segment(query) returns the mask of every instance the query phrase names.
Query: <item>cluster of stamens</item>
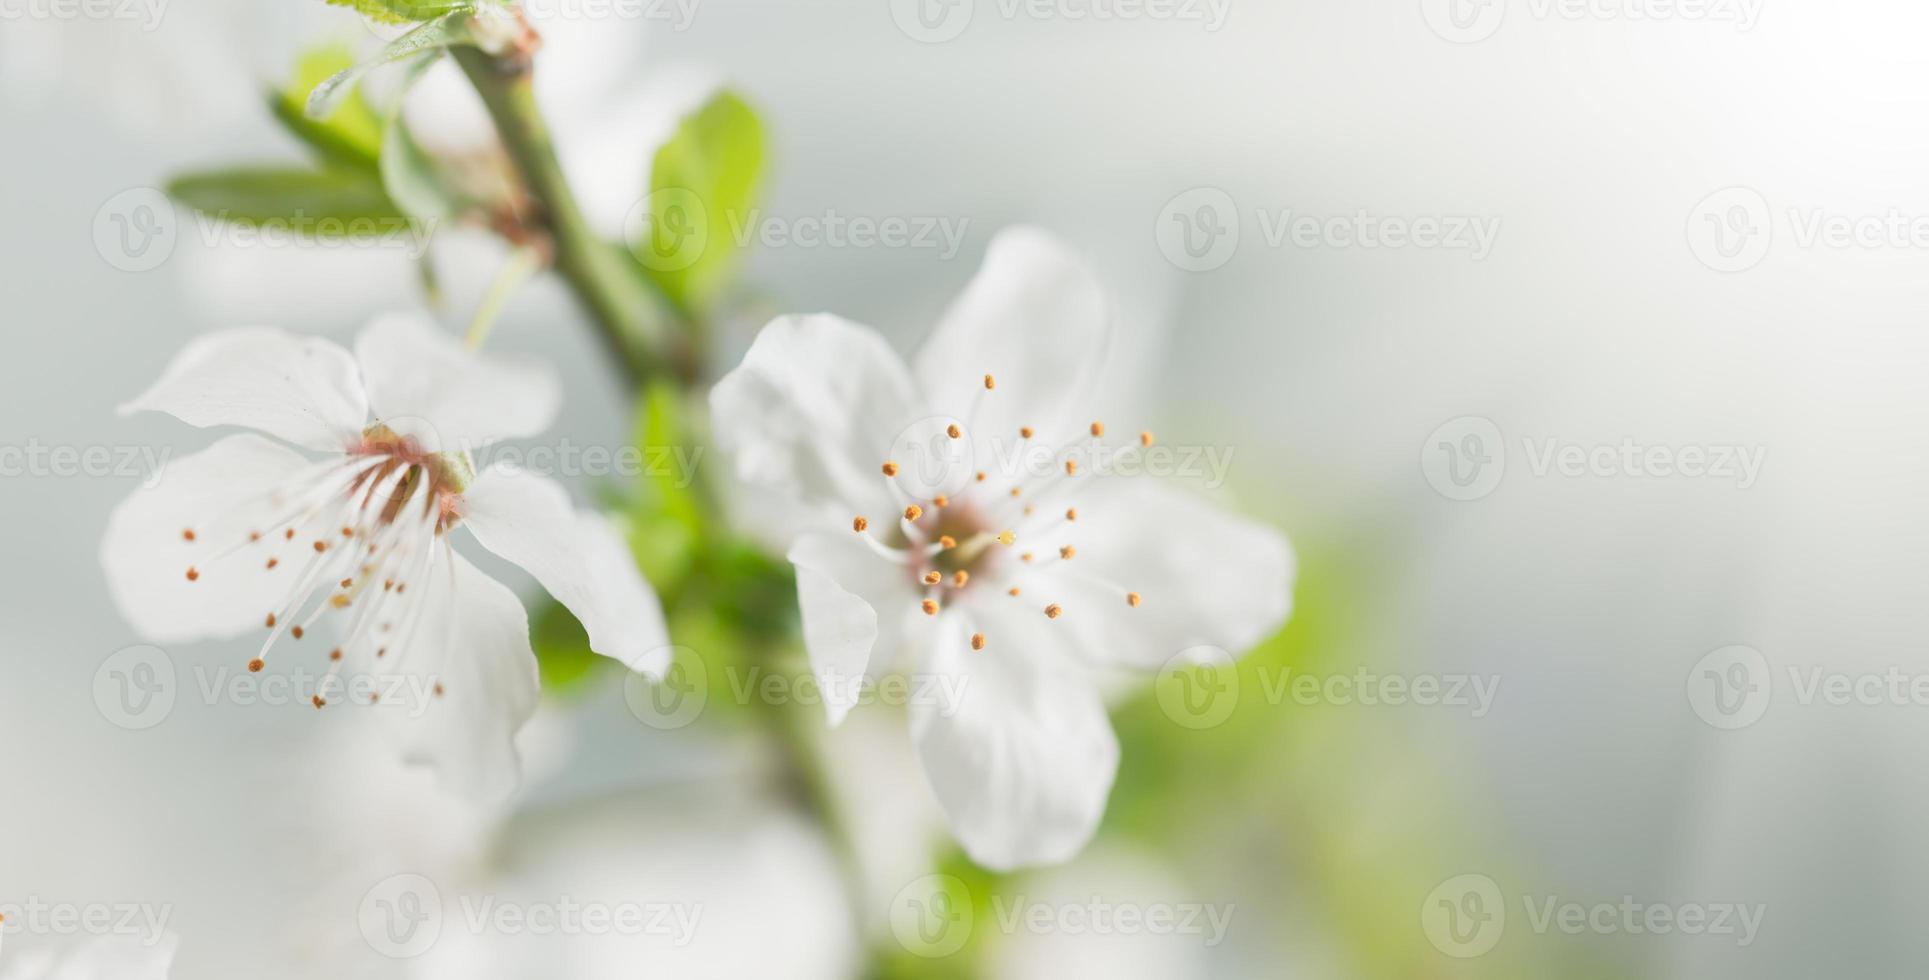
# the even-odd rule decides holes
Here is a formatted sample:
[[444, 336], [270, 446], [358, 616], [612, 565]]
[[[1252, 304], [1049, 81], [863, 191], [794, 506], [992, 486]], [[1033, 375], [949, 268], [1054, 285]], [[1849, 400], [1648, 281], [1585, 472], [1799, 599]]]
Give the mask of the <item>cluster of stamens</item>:
[[[1013, 580], [1021, 568], [1029, 572], [1051, 569], [1117, 593], [1128, 608], [1138, 609], [1144, 601], [1140, 593], [1068, 566], [1079, 552], [1069, 541], [1056, 546], [1057, 559], [1038, 563], [1030, 550], [1018, 553], [1019, 568], [1008, 567], [991, 554], [994, 545], [1008, 550], [1017, 544], [1019, 532], [1003, 525], [1034, 516], [1038, 503], [1058, 494], [1075, 491], [1081, 480], [1077, 459], [1067, 457], [1059, 471], [1034, 482], [1019, 480], [1003, 487], [985, 471], [976, 471], [963, 489], [922, 499], [907, 492], [898, 479], [903, 468], [894, 460], [883, 460], [879, 469], [892, 494], [905, 502], [894, 534], [872, 535], [870, 517], [857, 514], [851, 527], [874, 550], [905, 567], [925, 593], [919, 607], [927, 616], [937, 616], [954, 596], [982, 581], [984, 589], [1002, 588], [1007, 598], [1024, 602], [1025, 589]], [[1043, 536], [1080, 520], [1079, 508], [1066, 505], [1061, 519], [1026, 532]], [[964, 439], [973, 421], [947, 423], [944, 434], [953, 440]], [[1049, 621], [1067, 615], [1062, 603], [1049, 601], [1038, 607]], [[1091, 440], [1085, 448], [1096, 448], [1107, 430], [1103, 422], [1093, 421], [1087, 430]], [[972, 650], [983, 651], [989, 642], [984, 633], [972, 632], [968, 639]], [[1031, 426], [1021, 426], [1017, 433], [1022, 440], [1033, 440], [1038, 432]], [[1137, 437], [1140, 449], [1153, 445], [1153, 435], [1148, 430]], [[996, 388], [995, 378], [987, 373], [980, 397]]]
[[[409, 594], [409, 582], [430, 582], [435, 574], [447, 574], [451, 553], [444, 533], [460, 522], [460, 495], [474, 471], [466, 455], [431, 453], [382, 425], [375, 425], [350, 453], [304, 471], [260, 500], [237, 509], [207, 529], [185, 528], [180, 535], [186, 544], [229, 542], [203, 564], [188, 566], [185, 579], [196, 584], [211, 575], [276, 574], [289, 578], [282, 602], [263, 616], [268, 636], [246, 668], [256, 674], [265, 669], [270, 651], [284, 635], [299, 643], [330, 611], [344, 617], [343, 638], [328, 654], [329, 667], [320, 689], [331, 690], [348, 652], [370, 649], [378, 661], [387, 658], [390, 648], [409, 650], [425, 617], [431, 589]], [[246, 551], [255, 551], [258, 573], [230, 559]], [[278, 571], [284, 563], [278, 549], [292, 549], [306, 560], [289, 562], [291, 571]], [[328, 703], [319, 692], [310, 699], [317, 710]], [[439, 681], [432, 690], [438, 698], [445, 693]]]

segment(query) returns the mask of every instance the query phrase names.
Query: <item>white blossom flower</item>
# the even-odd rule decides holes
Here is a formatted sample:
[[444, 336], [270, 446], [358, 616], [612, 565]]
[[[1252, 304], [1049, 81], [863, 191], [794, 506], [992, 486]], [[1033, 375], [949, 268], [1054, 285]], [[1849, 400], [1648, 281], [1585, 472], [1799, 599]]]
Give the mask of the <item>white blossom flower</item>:
[[178, 943], [173, 935], [164, 935], [152, 943], [116, 938], [98, 938], [59, 950], [39, 949], [13, 953], [0, 959], [0, 980], [167, 980]]
[[716, 436], [746, 482], [778, 491], [811, 519], [792, 545], [806, 644], [834, 725], [859, 696], [852, 679], [891, 669], [955, 681], [956, 698], [910, 698], [910, 726], [928, 780], [958, 839], [979, 864], [999, 868], [1063, 861], [1076, 853], [1094, 832], [1116, 771], [1118, 750], [1095, 675], [1123, 668], [1151, 671], [1199, 645], [1241, 652], [1275, 630], [1288, 614], [1294, 563], [1285, 538], [1148, 477], [1124, 478], [1156, 457], [1152, 433], [1135, 431], [1116, 444], [1101, 422], [1080, 414], [1082, 390], [1103, 357], [1110, 327], [1104, 292], [1079, 260], [1042, 231], [1014, 228], [993, 241], [982, 270], [939, 325], [909, 369], [875, 331], [828, 315], [782, 318], [767, 326], [712, 395]]
[[[560, 387], [546, 369], [473, 354], [422, 317], [380, 317], [359, 335], [354, 356], [332, 342], [269, 329], [240, 329], [192, 341], [153, 387], [121, 411], [161, 411], [197, 426], [241, 425], [267, 435], [237, 433], [168, 466], [152, 486], [136, 491], [111, 517], [101, 552], [110, 588], [123, 614], [152, 643], [178, 643], [261, 630], [266, 637], [248, 668], [260, 672], [276, 648], [312, 646], [314, 663], [327, 662], [327, 676], [411, 676], [434, 681], [432, 702], [411, 719], [408, 756], [435, 765], [452, 787], [474, 796], [500, 797], [518, 781], [514, 735], [535, 710], [539, 682], [523, 607], [511, 590], [484, 574], [451, 547], [450, 533], [465, 526], [482, 547], [524, 568], [584, 623], [593, 650], [659, 676], [669, 655], [661, 608], [637, 571], [624, 538], [601, 514], [573, 509], [563, 488], [548, 479], [501, 464], [477, 474], [469, 448], [542, 432], [557, 413]], [[304, 640], [325, 616], [339, 625], [334, 640]], [[288, 444], [327, 456], [316, 461]]]

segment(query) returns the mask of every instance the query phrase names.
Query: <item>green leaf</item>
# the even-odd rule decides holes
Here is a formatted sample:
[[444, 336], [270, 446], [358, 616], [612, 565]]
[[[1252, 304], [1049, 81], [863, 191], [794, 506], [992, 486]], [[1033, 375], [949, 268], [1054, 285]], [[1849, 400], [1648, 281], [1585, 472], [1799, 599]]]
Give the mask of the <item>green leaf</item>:
[[346, 46], [337, 44], [314, 49], [304, 53], [297, 62], [295, 76], [288, 86], [269, 92], [269, 106], [275, 118], [329, 163], [374, 173], [377, 169], [383, 127], [381, 119], [359, 92], [348, 94], [325, 119], [310, 118], [305, 111], [309, 93], [328, 78], [354, 67], [353, 54]]
[[765, 135], [761, 121], [753, 109], [736, 94], [723, 90], [681, 121], [671, 139], [656, 152], [650, 176], [650, 196], [640, 239], [631, 248], [652, 280], [674, 304], [690, 314], [706, 311], [724, 290], [737, 260], [731, 222], [753, 206], [765, 165]]
[[420, 25], [387, 44], [372, 57], [334, 74], [313, 89], [306, 104], [306, 114], [312, 118], [325, 118], [331, 115], [362, 77], [379, 67], [420, 54], [456, 45], [477, 43], [473, 19], [466, 13], [475, 7], [469, 3], [463, 12], [451, 13]]
[[205, 215], [238, 225], [283, 224], [320, 238], [394, 230], [396, 223], [407, 220], [373, 179], [359, 172], [270, 167], [255, 167], [187, 174], [173, 179], [168, 186], [169, 195]]
[[473, 0], [326, 0], [332, 5], [348, 7], [375, 21], [394, 24], [426, 21], [449, 14], [474, 10], [478, 4]]

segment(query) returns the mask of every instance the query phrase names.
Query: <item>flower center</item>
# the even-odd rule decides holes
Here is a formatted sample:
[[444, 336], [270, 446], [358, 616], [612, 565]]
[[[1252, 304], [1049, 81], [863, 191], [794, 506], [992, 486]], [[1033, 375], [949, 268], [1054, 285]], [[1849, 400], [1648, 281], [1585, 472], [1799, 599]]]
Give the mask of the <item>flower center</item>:
[[[343, 621], [340, 644], [331, 650], [323, 690], [327, 692], [351, 657], [366, 669], [383, 660], [398, 667], [434, 597], [426, 586], [450, 559], [445, 533], [461, 521], [461, 494], [475, 478], [474, 464], [468, 454], [427, 452], [417, 441], [378, 422], [346, 454], [303, 471], [261, 497], [244, 502], [201, 529], [183, 529], [182, 541], [209, 556], [186, 569], [190, 583], [214, 576], [267, 575], [282, 581], [282, 599], [263, 616], [269, 635], [247, 669], [263, 671], [270, 651], [285, 636], [301, 642], [323, 616], [333, 612]], [[325, 693], [312, 697], [317, 709], [328, 703]]]
[[[1049, 593], [1058, 580], [1068, 576], [1117, 595], [1125, 608], [1136, 609], [1144, 602], [1141, 594], [1071, 564], [1079, 552], [1072, 538], [1081, 515], [1072, 498], [1096, 475], [1092, 469], [1080, 470], [1078, 454], [1104, 450], [1105, 425], [1095, 420], [1088, 428], [1089, 439], [1075, 440], [1044, 456], [1055, 463], [1048, 472], [1033, 474], [975, 472], [957, 493], [920, 498], [905, 490], [899, 463], [886, 459], [879, 468], [891, 491], [904, 505], [895, 529], [873, 536], [868, 516], [854, 517], [853, 530], [883, 556], [901, 565], [924, 593], [919, 605], [925, 614], [936, 617], [945, 606], [969, 590], [1002, 592], [1005, 599], [1036, 604], [1045, 617], [1054, 621], [1066, 614], [1066, 607], [1049, 595], [1029, 595], [1028, 588]], [[1141, 432], [1135, 445], [1109, 450], [1115, 459], [1140, 452], [1154, 443], [1151, 432]], [[954, 441], [971, 437], [972, 419], [945, 425], [944, 436]], [[1033, 426], [1022, 426], [1016, 434], [1022, 446], [1038, 436]], [[969, 640], [973, 649], [983, 650], [989, 642], [983, 633], [972, 633]], [[994, 378], [987, 374], [977, 403], [997, 388]]]

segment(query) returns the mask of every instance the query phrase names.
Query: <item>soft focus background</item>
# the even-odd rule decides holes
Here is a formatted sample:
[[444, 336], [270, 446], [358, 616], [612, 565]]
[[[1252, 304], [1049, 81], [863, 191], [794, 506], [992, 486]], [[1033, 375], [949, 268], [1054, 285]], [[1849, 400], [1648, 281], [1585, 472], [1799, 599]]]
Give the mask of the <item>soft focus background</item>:
[[[444, 799], [354, 716], [201, 696], [196, 673], [246, 662], [241, 644], [172, 651], [182, 689], [164, 724], [128, 732], [97, 704], [97, 672], [135, 638], [107, 599], [96, 553], [106, 514], [148, 471], [39, 456], [40, 449], [190, 452], [208, 439], [167, 419], [114, 417], [185, 340], [212, 328], [266, 322], [348, 338], [375, 310], [423, 303], [413, 262], [398, 250], [245, 245], [170, 213], [172, 236], [130, 262], [124, 234], [164, 234], [127, 203], [187, 167], [300, 157], [259, 97], [315, 39], [376, 40], [355, 15], [314, 1], [159, 0], [117, 16], [1, 0], [0, 452], [5, 587], [0, 589], [0, 900], [7, 951], [69, 941], [86, 928], [35, 932], [9, 904], [162, 911], [182, 941], [176, 976], [850, 976], [869, 955], [898, 976], [1793, 977], [1919, 973], [1925, 848], [1923, 590], [1929, 585], [1928, 184], [1923, 178], [1929, 10], [1898, 0], [1601, 0], [1107, 1], [706, 0], [612, 8], [551, 3], [539, 75], [552, 115], [591, 119], [579, 163], [647, 143], [647, 97], [718, 77], [745, 93], [772, 129], [768, 216], [932, 219], [964, 231], [955, 253], [941, 247], [754, 247], [718, 367], [728, 366], [770, 312], [836, 310], [914, 347], [1002, 225], [1036, 222], [1084, 249], [1122, 300], [1116, 422], [1234, 454], [1219, 497], [1291, 534], [1302, 563], [1294, 622], [1242, 665], [1203, 718], [1168, 681], [1118, 691], [1123, 766], [1101, 838], [1069, 866], [995, 878], [952, 855], [890, 708], [861, 711], [827, 746], [871, 854], [858, 888], [846, 888], [824, 840], [763, 785], [769, 761], [750, 729], [715, 719], [668, 732], [637, 722], [617, 681], [554, 696], [527, 735], [531, 786], [509, 813], [476, 813]], [[357, 917], [396, 874], [426, 876], [446, 900], [664, 902], [703, 909], [687, 943], [450, 935], [419, 959], [390, 959]], [[632, 414], [574, 306], [545, 278], [516, 296], [491, 345], [552, 358], [572, 381], [556, 441], [621, 446]], [[956, 875], [971, 909], [960, 952], [939, 958], [889, 923], [934, 867]], [[464, 322], [501, 254], [482, 238], [437, 248], [451, 325]], [[1038, 925], [1007, 913], [1034, 906], [1176, 915], [1189, 929], [1099, 929], [1061, 913]], [[1485, 228], [1491, 238], [1363, 247], [1355, 231]], [[460, 101], [411, 107], [423, 128], [464, 126]], [[1361, 703], [1437, 684], [1450, 703]], [[1681, 474], [1734, 448], [1760, 466]]]

